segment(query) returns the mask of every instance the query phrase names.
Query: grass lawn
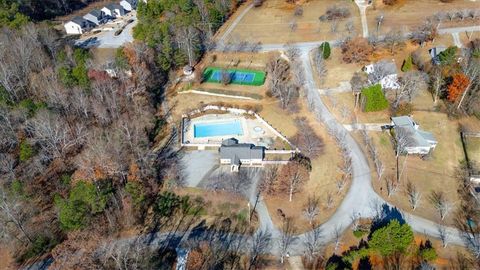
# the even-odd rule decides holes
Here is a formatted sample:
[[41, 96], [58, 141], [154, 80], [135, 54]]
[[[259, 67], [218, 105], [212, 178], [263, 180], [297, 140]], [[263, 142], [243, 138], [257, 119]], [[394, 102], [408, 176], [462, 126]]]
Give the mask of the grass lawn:
[[[442, 113], [417, 111], [413, 113], [414, 120], [420, 124], [420, 128], [426, 131], [432, 132], [439, 142], [430, 160], [424, 160], [416, 156], [400, 157], [400, 171], [405, 163], [405, 168], [400, 179], [400, 185], [396, 193], [389, 198], [386, 193], [385, 179], [394, 178], [396, 174], [395, 165], [395, 157], [393, 147], [389, 133], [385, 132], [368, 132], [375, 145], [386, 168], [381, 181], [376, 180], [376, 174], [371, 160], [369, 160], [372, 169], [373, 185], [378, 194], [399, 208], [410, 212], [411, 208], [405, 195], [405, 187], [407, 182], [410, 181], [415, 184], [422, 195], [419, 206], [413, 213], [431, 220], [438, 221], [439, 217], [428, 199], [432, 191], [443, 191], [450, 202], [458, 205], [459, 201], [457, 190], [457, 180], [455, 177], [455, 171], [459, 164], [464, 158], [463, 150], [461, 144], [457, 121], [448, 119], [447, 115]], [[454, 210], [452, 210], [445, 220], [449, 224], [453, 224]], [[354, 136], [363, 148], [363, 142], [359, 134], [354, 134]]]
[[[230, 75], [231, 80], [230, 84], [251, 85], [256, 86], [260, 86], [264, 84], [265, 80], [266, 73], [262, 71], [243, 69], [225, 69]], [[205, 82], [214, 83], [222, 83], [222, 68], [214, 67], [209, 67], [204, 70], [203, 74]]]
[[480, 137], [466, 136], [464, 140], [465, 140], [466, 151], [471, 165], [472, 165], [473, 169], [478, 170], [480, 169], [479, 167], [480, 163]]
[[[177, 194], [182, 196], [187, 195], [189, 196], [191, 201], [202, 201], [206, 206], [200, 211], [201, 219], [205, 219], [207, 221], [213, 221], [219, 217], [225, 218], [229, 217], [233, 221], [249, 223], [249, 214], [248, 201], [243, 197], [231, 193], [220, 191], [212, 191], [196, 188], [178, 188], [173, 190]], [[258, 219], [252, 217], [252, 222], [250, 225], [250, 231], [253, 232], [258, 226]]]
[[[265, 44], [270, 43], [300, 42], [305, 41], [332, 40], [347, 36], [346, 24], [350, 19], [355, 27], [355, 33], [360, 34], [362, 33], [360, 17], [358, 8], [353, 1], [324, 0], [304, 1], [296, 1], [298, 5], [303, 8], [303, 16], [294, 16], [295, 4], [289, 4], [284, 0], [270, 0], [264, 2], [262, 6], [258, 8], [252, 8], [243, 18], [235, 28], [227, 39], [227, 41], [246, 40], [246, 41], [255, 42], [259, 41]], [[339, 21], [335, 32], [331, 31], [331, 22], [320, 22], [319, 17], [325, 13], [328, 7], [334, 5], [346, 6], [350, 9], [351, 17]], [[295, 31], [292, 31], [290, 26], [292, 22], [296, 23], [297, 27]]]
[[[315, 196], [319, 198], [320, 202], [320, 214], [317, 219], [317, 224], [324, 223], [335, 211], [337, 206], [341, 203], [350, 183], [339, 193], [338, 192], [335, 183], [335, 179], [340, 176], [336, 167], [341, 163], [341, 157], [337, 146], [332, 138], [330, 138], [323, 125], [317, 122], [310, 112], [306, 112], [306, 106], [302, 103], [301, 110], [297, 113], [290, 116], [290, 119], [285, 118], [274, 109], [270, 107], [260, 113], [268, 112], [264, 117], [271, 121], [279, 122], [282, 127], [281, 131], [288, 130], [285, 134], [288, 137], [293, 136], [297, 130], [293, 122], [289, 120], [296, 116], [304, 116], [308, 118], [309, 123], [316, 132], [324, 141], [324, 153], [317, 158], [312, 160], [312, 165], [313, 169], [310, 175], [310, 179], [305, 184], [302, 191], [294, 195], [292, 203], [288, 201], [288, 194], [282, 194], [275, 196], [266, 196], [265, 200], [274, 223], [278, 228], [282, 228], [282, 217], [277, 214], [277, 210], [281, 209], [286, 216], [294, 219], [296, 227], [301, 233], [310, 230], [310, 225], [303, 215], [303, 208], [307, 201], [309, 196]], [[326, 208], [327, 194], [332, 194], [333, 202], [331, 208]]]
[[[398, 29], [404, 27], [412, 29], [416, 26], [421, 25], [427, 17], [431, 16], [440, 11], [453, 11], [465, 9], [465, 8], [474, 9], [478, 9], [478, 2], [466, 0], [455, 0], [450, 3], [443, 3], [437, 0], [417, 0], [413, 1], [409, 0], [398, 0], [398, 3], [392, 6], [384, 5], [382, 0], [373, 0], [375, 4], [367, 9], [367, 19], [370, 34], [376, 34], [376, 22], [375, 18], [381, 14], [384, 14], [384, 21], [379, 30], [379, 35], [383, 35], [392, 29]], [[444, 22], [439, 28], [447, 28], [461, 25], [461, 22], [449, 23], [451, 22]], [[464, 23], [475, 25], [475, 22], [466, 19]]]

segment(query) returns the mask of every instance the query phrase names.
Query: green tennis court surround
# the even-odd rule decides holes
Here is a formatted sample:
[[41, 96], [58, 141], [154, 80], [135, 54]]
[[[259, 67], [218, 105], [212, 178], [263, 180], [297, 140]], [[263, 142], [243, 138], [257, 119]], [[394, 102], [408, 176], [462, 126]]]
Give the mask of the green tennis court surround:
[[[232, 84], [247, 85], [260, 86], [264, 84], [265, 80], [265, 72], [261, 71], [242, 69], [225, 69], [230, 75], [230, 83]], [[214, 67], [209, 67], [205, 69], [203, 75], [205, 82], [218, 83], [222, 83], [222, 69]]]

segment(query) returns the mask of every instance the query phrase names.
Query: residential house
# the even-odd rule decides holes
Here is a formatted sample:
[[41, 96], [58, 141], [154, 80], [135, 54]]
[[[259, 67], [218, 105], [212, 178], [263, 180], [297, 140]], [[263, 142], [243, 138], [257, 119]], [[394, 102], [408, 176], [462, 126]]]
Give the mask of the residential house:
[[85, 19], [93, 23], [98, 26], [99, 25], [105, 22], [106, 17], [103, 11], [96, 9], [94, 9], [82, 17]]
[[371, 84], [375, 84], [380, 83], [383, 89], [396, 89], [400, 88], [398, 80], [398, 76], [397, 67], [394, 61], [383, 60], [373, 64], [367, 65], [362, 70], [367, 73], [369, 82]]
[[111, 3], [102, 8], [101, 11], [105, 13], [108, 17], [115, 18], [120, 17], [125, 15], [125, 11], [123, 7], [121, 5], [113, 3]]
[[440, 56], [439, 58], [440, 53], [441, 53], [447, 49], [447, 47], [441, 46], [437, 47], [434, 47], [430, 49], [428, 51], [430, 55], [432, 63], [436, 65], [440, 65]]
[[220, 156], [220, 164], [227, 165], [231, 165], [231, 172], [238, 172], [241, 165], [245, 165], [249, 166], [256, 165], [262, 165], [264, 157], [264, 147], [256, 146], [252, 144], [242, 143], [238, 143], [238, 140], [232, 138], [224, 140], [219, 150]]
[[129, 12], [136, 9], [138, 4], [138, 1], [136, 0], [122, 0], [119, 4], [123, 7], [125, 11]]
[[394, 131], [396, 135], [396, 141], [401, 140], [400, 144], [403, 149], [399, 149], [409, 154], [414, 154], [425, 155], [430, 153], [436, 146], [438, 142], [435, 138], [432, 133], [424, 131], [419, 129], [419, 125], [409, 116], [401, 116], [397, 117], [391, 117], [392, 124]]
[[65, 28], [67, 34], [73, 34], [71, 35], [82, 34], [89, 30], [93, 27], [92, 23], [88, 21], [81, 17], [76, 16], [78, 17], [75, 17], [70, 21], [64, 24], [64, 28]]

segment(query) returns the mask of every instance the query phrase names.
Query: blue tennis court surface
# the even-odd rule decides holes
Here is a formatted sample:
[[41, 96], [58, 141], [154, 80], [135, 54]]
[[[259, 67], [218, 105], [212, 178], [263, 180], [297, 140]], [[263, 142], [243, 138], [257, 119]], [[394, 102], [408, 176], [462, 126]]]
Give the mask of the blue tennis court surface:
[[[231, 77], [231, 81], [237, 83], [250, 83], [254, 81], [255, 75], [254, 73], [249, 73], [238, 71], [229, 71], [230, 77]], [[212, 74], [210, 78], [213, 80], [221, 82], [221, 76], [222, 72], [219, 70], [215, 70]]]
[[217, 136], [234, 135], [243, 135], [243, 130], [240, 121], [236, 120], [231, 120], [233, 121], [224, 122], [206, 123], [202, 123], [194, 124], [194, 137], [197, 138]]

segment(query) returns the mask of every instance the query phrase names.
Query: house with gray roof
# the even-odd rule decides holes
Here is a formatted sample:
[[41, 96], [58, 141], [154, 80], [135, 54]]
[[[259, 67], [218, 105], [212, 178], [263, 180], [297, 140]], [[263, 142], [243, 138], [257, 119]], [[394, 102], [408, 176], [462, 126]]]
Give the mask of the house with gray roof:
[[364, 66], [363, 71], [367, 72], [369, 83], [373, 85], [378, 83], [382, 85], [382, 89], [396, 89], [400, 88], [398, 81], [398, 73], [396, 63], [393, 61], [385, 60], [381, 60], [381, 61], [371, 64]]
[[136, 0], [123, 0], [119, 3], [125, 10], [125, 11], [129, 12], [136, 9], [138, 5], [138, 1]]
[[76, 16], [78, 17], [75, 17], [70, 21], [64, 24], [64, 27], [67, 34], [78, 35], [78, 34], [82, 34], [87, 31], [91, 29], [94, 25], [90, 22], [81, 17]]
[[241, 165], [251, 166], [254, 165], [262, 165], [265, 154], [264, 152], [265, 148], [251, 144], [243, 143], [238, 143], [238, 140], [231, 138], [223, 141], [221, 147], [219, 148], [220, 160], [220, 164], [227, 165], [231, 165], [231, 172], [238, 172]]
[[96, 9], [94, 9], [82, 17], [85, 19], [97, 25], [103, 24], [105, 21], [106, 17], [103, 11]]
[[419, 125], [409, 116], [401, 116], [397, 117], [391, 117], [392, 125], [394, 129], [396, 136], [397, 141], [402, 140], [400, 144], [403, 149], [400, 150], [409, 154], [414, 154], [425, 155], [430, 153], [436, 146], [438, 142], [432, 133], [425, 131], [419, 129]]
[[111, 3], [102, 8], [101, 11], [105, 13], [108, 16], [112, 18], [115, 18], [120, 17], [125, 15], [125, 11], [123, 7], [121, 5], [113, 3]]

